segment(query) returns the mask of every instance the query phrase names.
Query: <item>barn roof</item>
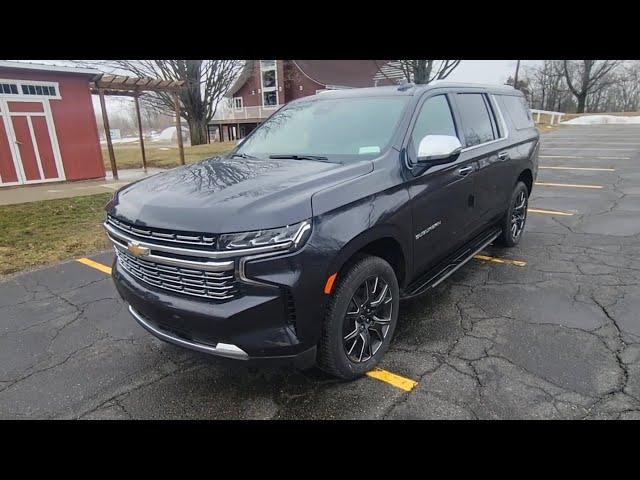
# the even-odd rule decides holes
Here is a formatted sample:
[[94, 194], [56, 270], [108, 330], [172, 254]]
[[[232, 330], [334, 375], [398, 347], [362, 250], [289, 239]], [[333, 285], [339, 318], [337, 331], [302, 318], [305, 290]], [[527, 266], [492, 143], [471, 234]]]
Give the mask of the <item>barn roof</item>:
[[98, 77], [102, 73], [98, 70], [89, 68], [74, 67], [57, 65], [18, 61], [0, 61], [0, 68], [18, 69], [20, 70], [43, 71], [61, 73], [82, 75], [91, 77], [91, 79]]

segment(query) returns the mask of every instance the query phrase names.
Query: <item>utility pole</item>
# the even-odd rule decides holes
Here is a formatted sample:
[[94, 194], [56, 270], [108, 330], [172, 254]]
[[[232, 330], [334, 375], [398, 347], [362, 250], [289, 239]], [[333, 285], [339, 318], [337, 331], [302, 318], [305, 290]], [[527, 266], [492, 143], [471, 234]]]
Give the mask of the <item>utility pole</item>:
[[520, 64], [520, 60], [517, 60], [516, 68], [514, 78], [514, 87], [515, 89], [519, 89], [518, 86], [518, 76]]

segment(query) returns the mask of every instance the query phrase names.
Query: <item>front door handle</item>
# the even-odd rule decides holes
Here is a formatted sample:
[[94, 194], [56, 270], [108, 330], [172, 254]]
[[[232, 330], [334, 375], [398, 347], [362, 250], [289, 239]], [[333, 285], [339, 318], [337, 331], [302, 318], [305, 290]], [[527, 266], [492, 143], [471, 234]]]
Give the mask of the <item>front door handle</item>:
[[457, 172], [460, 176], [465, 176], [472, 172], [473, 170], [473, 166], [467, 166], [459, 169]]
[[505, 160], [509, 158], [509, 153], [505, 151], [504, 152], [500, 152], [498, 155], [499, 160]]

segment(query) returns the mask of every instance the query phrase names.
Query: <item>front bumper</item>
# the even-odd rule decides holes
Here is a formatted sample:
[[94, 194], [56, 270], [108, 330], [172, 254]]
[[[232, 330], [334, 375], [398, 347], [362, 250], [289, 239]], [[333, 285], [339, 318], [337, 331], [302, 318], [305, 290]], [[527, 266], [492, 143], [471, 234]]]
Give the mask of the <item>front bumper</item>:
[[131, 314], [141, 326], [161, 340], [183, 347], [209, 354], [259, 364], [275, 364], [292, 365], [297, 368], [306, 368], [315, 364], [317, 336], [315, 332], [320, 324], [314, 313], [292, 322], [291, 313], [294, 289], [288, 288], [286, 284], [298, 285], [297, 281], [289, 282], [288, 276], [300, 281], [299, 271], [291, 268], [294, 263], [286, 259], [269, 259], [269, 271], [275, 275], [281, 274], [284, 267], [288, 270], [287, 275], [282, 275], [277, 279], [285, 283], [280, 285], [243, 285], [243, 294], [231, 300], [218, 303], [202, 299], [172, 293], [141, 282], [121, 267], [116, 257], [113, 265], [112, 276], [119, 294], [128, 303]]
[[131, 314], [141, 326], [154, 335], [159, 338], [173, 344], [201, 352], [234, 359], [247, 360], [249, 358], [246, 352], [234, 345], [220, 342], [214, 346], [209, 345], [186, 340], [181, 338], [177, 335], [173, 335], [153, 326], [151, 322], [145, 319], [129, 305], [129, 310]]

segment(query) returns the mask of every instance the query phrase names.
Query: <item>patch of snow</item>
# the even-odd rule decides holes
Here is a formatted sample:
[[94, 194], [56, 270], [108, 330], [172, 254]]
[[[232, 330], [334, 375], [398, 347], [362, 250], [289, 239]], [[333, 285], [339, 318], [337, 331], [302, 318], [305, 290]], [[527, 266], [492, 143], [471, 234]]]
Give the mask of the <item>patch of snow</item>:
[[[154, 141], [177, 141], [177, 131], [176, 127], [172, 126], [167, 128], [163, 130], [158, 134], [152, 137]], [[183, 126], [182, 131], [183, 141], [189, 138], [189, 129]]]
[[[112, 138], [112, 144], [117, 144], [134, 143], [139, 141], [139, 139], [136, 135], [136, 137], [128, 137], [116, 138]], [[106, 139], [100, 141], [101, 144], [106, 145], [107, 143]]]
[[610, 124], [640, 124], [640, 116], [626, 116], [604, 115], [585, 115], [587, 116], [578, 117], [571, 120], [561, 122], [561, 124], [574, 125], [587, 125]]

